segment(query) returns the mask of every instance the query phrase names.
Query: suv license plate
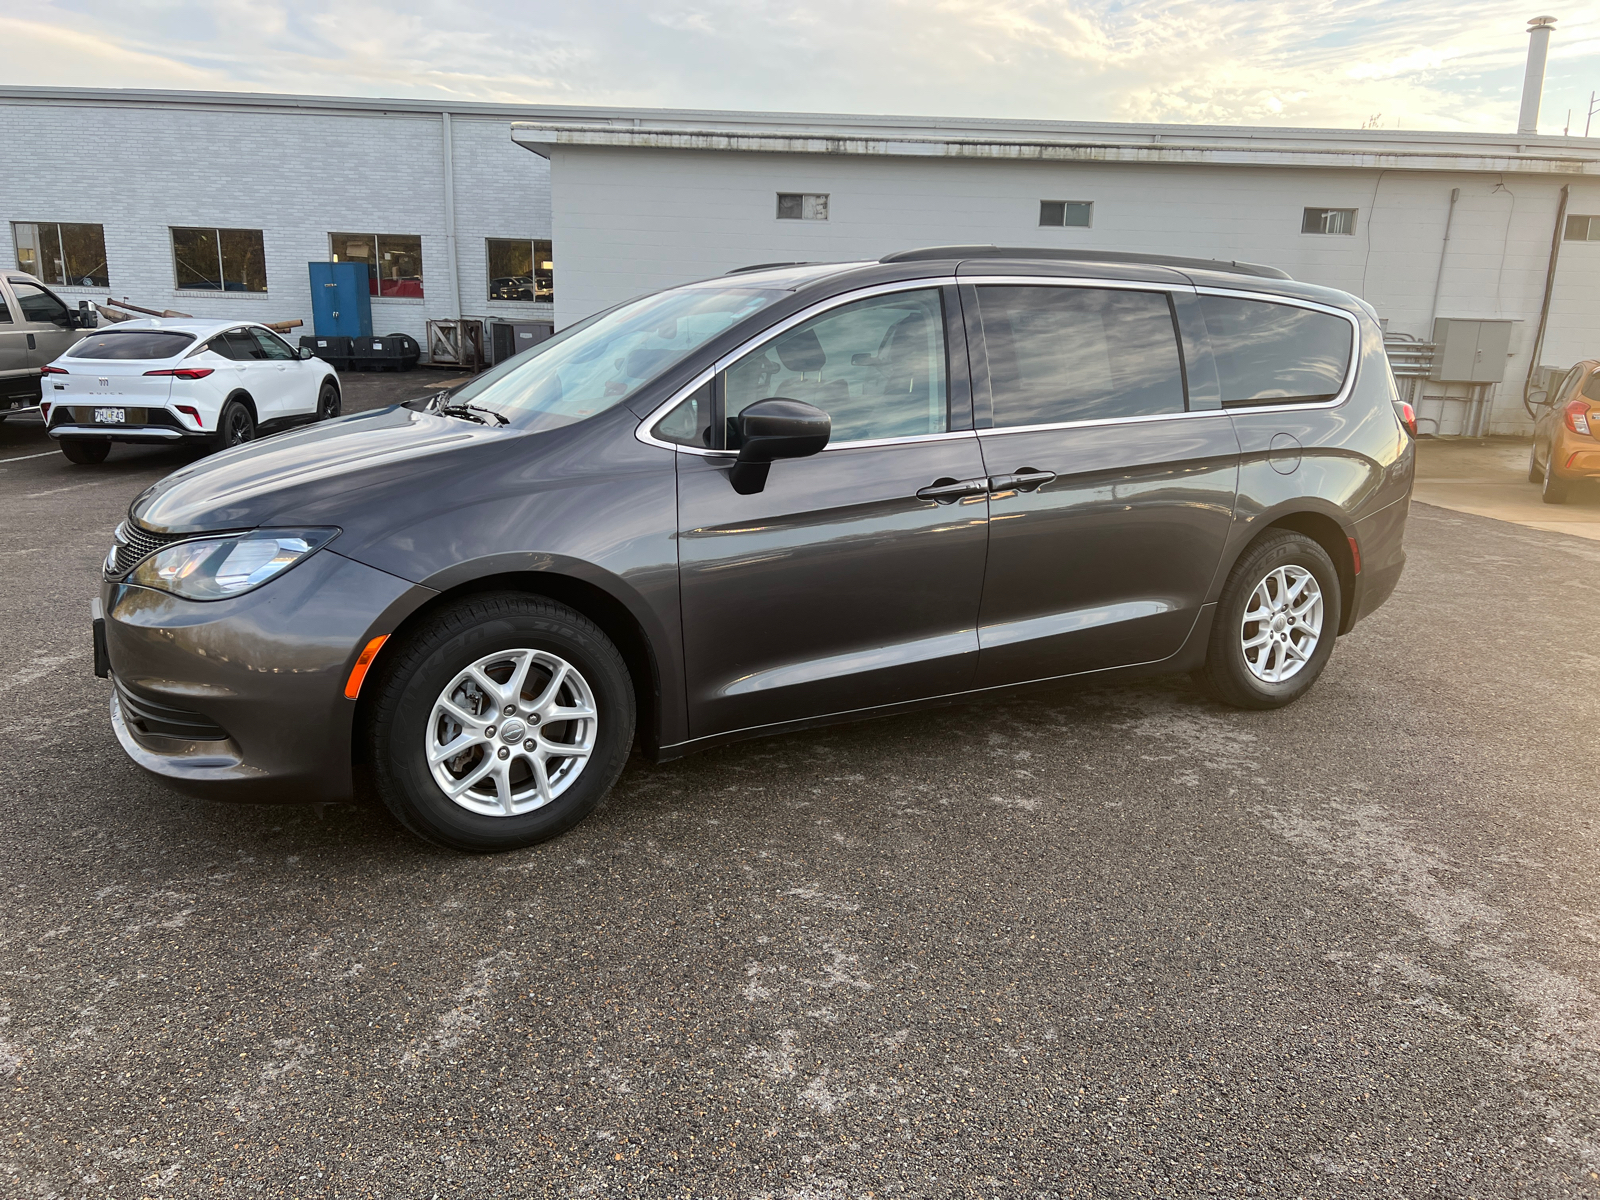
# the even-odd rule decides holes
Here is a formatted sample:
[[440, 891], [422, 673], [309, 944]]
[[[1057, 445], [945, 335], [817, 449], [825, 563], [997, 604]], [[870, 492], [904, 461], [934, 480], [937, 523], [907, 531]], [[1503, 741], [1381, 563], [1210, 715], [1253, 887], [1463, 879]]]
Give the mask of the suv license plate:
[[94, 422], [105, 424], [115, 424], [126, 423], [126, 414], [124, 408], [94, 408]]

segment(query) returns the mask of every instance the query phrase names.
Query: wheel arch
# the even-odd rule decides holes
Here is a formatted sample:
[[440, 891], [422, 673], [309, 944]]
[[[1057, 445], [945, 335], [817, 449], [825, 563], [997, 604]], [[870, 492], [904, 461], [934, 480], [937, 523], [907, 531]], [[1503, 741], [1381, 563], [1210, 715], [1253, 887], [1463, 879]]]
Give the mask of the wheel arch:
[[260, 425], [260, 416], [255, 401], [248, 391], [242, 388], [235, 388], [226, 395], [218, 409], [218, 418], [219, 426], [221, 414], [226, 408], [228, 404], [238, 400], [242, 402], [249, 408], [253, 421]]
[[1310, 509], [1303, 509], [1277, 515], [1252, 538], [1236, 557], [1236, 562], [1258, 541], [1273, 530], [1289, 530], [1306, 536], [1323, 548], [1333, 562], [1339, 578], [1341, 606], [1338, 630], [1341, 635], [1351, 627], [1355, 611], [1356, 571], [1350, 540], [1352, 535], [1339, 520], [1326, 513]]
[[[406, 615], [389, 635], [395, 637], [407, 632], [440, 608], [471, 596], [494, 592], [518, 592], [563, 604], [594, 622], [621, 652], [632, 682], [636, 706], [636, 740], [652, 755], [662, 742], [662, 671], [656, 646], [636, 613], [619, 597], [596, 582], [556, 570], [519, 570], [491, 571], [447, 584]], [[356, 713], [357, 729], [366, 721], [368, 689], [363, 689]]]

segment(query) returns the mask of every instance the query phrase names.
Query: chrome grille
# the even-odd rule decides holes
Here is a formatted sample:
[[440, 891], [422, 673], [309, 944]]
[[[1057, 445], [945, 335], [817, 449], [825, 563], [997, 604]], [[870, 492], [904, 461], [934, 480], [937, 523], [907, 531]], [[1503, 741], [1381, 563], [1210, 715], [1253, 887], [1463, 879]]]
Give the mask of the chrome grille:
[[145, 557], [166, 545], [181, 539], [182, 535], [166, 535], [150, 532], [128, 521], [123, 521], [114, 532], [114, 542], [106, 561], [106, 574], [111, 575], [123, 575]]

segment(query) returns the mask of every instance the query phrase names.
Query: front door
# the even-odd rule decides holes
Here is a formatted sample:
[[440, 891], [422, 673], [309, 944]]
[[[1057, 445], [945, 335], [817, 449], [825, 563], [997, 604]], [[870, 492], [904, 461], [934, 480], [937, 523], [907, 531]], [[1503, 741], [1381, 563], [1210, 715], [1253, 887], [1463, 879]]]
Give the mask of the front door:
[[976, 630], [987, 532], [987, 484], [963, 386], [953, 406], [945, 312], [956, 300], [925, 286], [841, 303], [792, 326], [724, 365], [708, 395], [713, 418], [703, 422], [669, 416], [658, 429], [683, 427], [684, 446], [726, 445], [727, 420], [758, 399], [783, 396], [816, 404], [833, 418], [831, 446], [813, 457], [774, 463], [763, 492], [739, 496], [728, 483], [729, 458], [686, 449], [679, 453], [679, 556], [690, 732], [693, 738], [957, 692], [970, 688], [978, 658]]
[[0, 410], [32, 403], [37, 399], [38, 387], [29, 365], [28, 339], [27, 330], [20, 319], [20, 313], [13, 311], [15, 304], [9, 297], [4, 285], [0, 283]]
[[29, 366], [36, 373], [62, 355], [81, 335], [74, 325], [71, 311], [63, 301], [41, 286], [23, 280], [11, 279], [11, 289], [17, 301], [22, 325], [28, 334]]
[[1205, 410], [1188, 403], [1174, 302], [1193, 298], [1148, 288], [983, 284], [964, 294], [974, 300], [984, 353], [974, 355], [979, 434], [991, 484], [991, 533], [980, 623], [980, 686], [1019, 682], [1163, 659], [1178, 651], [1194, 624], [1221, 559], [1236, 495], [1239, 448], [1231, 424], [1214, 396]]

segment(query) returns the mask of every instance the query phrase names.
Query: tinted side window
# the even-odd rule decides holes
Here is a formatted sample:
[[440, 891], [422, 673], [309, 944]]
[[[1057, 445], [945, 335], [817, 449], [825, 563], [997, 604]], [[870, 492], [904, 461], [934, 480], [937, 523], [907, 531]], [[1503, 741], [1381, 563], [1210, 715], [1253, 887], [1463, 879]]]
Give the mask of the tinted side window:
[[832, 420], [832, 443], [944, 433], [948, 428], [945, 352], [942, 301], [936, 288], [872, 297], [829, 310], [783, 333], [741, 358], [722, 374], [726, 413], [730, 420], [759, 398], [784, 397], [810, 403], [828, 413]]
[[1581, 390], [1583, 396], [1593, 401], [1600, 402], [1600, 371], [1588, 377]]
[[282, 340], [267, 330], [252, 327], [249, 332], [253, 337], [265, 358], [273, 360], [291, 360], [297, 357], [294, 351]]
[[24, 320], [34, 322], [67, 324], [69, 310], [65, 304], [54, 296], [33, 284], [13, 280], [11, 286]]
[[0, 293], [0, 323], [12, 323], [12, 318], [3, 293]]
[[1331, 400], [1340, 390], [1349, 369], [1352, 347], [1352, 328], [1346, 319], [1322, 312], [1278, 303], [1202, 295], [1201, 305], [1218, 371], [1224, 407]]
[[260, 360], [265, 356], [247, 329], [228, 330], [220, 339], [213, 339], [213, 347], [220, 340], [225, 340], [229, 348], [229, 357], [242, 361]]
[[994, 427], [1009, 427], [1175, 413], [1185, 410], [1182, 366], [1171, 305], [1165, 293], [1128, 290], [1032, 286], [987, 286], [978, 288], [980, 320], [989, 367]]

